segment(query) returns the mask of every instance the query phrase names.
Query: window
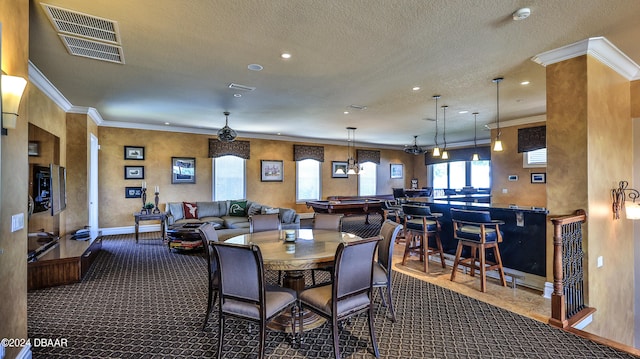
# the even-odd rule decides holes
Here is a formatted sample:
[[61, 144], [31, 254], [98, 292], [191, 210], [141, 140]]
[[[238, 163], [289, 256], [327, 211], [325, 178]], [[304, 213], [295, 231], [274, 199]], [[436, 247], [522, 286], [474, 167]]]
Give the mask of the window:
[[525, 152], [523, 154], [523, 168], [540, 167], [546, 167], [547, 159], [547, 151], [546, 147], [541, 149]]
[[245, 160], [239, 157], [229, 155], [216, 158], [214, 158], [212, 167], [213, 169], [213, 200], [217, 201], [224, 200], [241, 199], [246, 197], [245, 190]]
[[321, 195], [320, 193], [321, 171], [321, 162], [311, 159], [296, 161], [296, 202], [303, 202], [309, 200], [319, 200]]
[[371, 196], [376, 195], [377, 185], [377, 164], [370, 162], [366, 162], [361, 165], [361, 171], [358, 177], [359, 184], [358, 189], [358, 196]]
[[432, 173], [432, 184], [435, 189], [461, 189], [466, 186], [471, 186], [475, 188], [490, 188], [490, 161], [486, 160], [480, 161], [459, 161], [433, 164], [429, 166]]

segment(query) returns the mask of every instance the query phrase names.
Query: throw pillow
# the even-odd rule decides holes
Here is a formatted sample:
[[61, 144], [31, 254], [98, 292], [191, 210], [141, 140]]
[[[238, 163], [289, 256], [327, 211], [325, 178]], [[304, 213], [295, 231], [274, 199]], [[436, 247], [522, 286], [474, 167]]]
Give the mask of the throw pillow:
[[262, 205], [254, 202], [253, 201], [247, 210], [247, 216], [252, 216], [261, 213]]
[[292, 223], [295, 217], [296, 213], [296, 211], [292, 209], [284, 208], [280, 208], [280, 212], [281, 222], [284, 223], [288, 224]]
[[198, 208], [196, 203], [187, 202], [183, 202], [183, 208], [185, 219], [198, 219]]
[[246, 200], [244, 201], [232, 201], [230, 202], [229, 211], [229, 215], [231, 216], [235, 216], [242, 217], [246, 216], [246, 204], [247, 204]]
[[273, 208], [263, 207], [261, 211], [261, 214], [279, 214], [279, 209], [277, 208]]

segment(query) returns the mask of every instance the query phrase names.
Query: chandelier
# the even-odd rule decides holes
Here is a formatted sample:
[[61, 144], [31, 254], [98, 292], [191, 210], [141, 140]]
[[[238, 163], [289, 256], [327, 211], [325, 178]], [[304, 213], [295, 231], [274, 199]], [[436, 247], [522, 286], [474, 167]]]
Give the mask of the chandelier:
[[404, 148], [404, 152], [415, 155], [423, 154], [425, 151], [426, 150], [422, 148], [417, 145], [417, 139], [418, 135], [414, 136], [414, 142], [413, 146]]
[[[347, 149], [348, 153], [347, 158], [347, 165], [346, 174], [349, 175], [354, 174], [358, 174], [362, 173], [362, 169], [356, 161], [354, 157], [354, 153], [356, 152], [355, 145], [355, 133], [356, 127], [347, 127], [348, 132], [347, 145]], [[345, 173], [344, 169], [338, 168], [334, 174], [340, 174], [344, 175]]]
[[237, 134], [235, 130], [231, 129], [228, 125], [228, 117], [230, 113], [226, 111], [222, 114], [224, 114], [226, 118], [225, 125], [224, 127], [217, 131], [218, 140], [222, 142], [233, 142], [237, 136]]

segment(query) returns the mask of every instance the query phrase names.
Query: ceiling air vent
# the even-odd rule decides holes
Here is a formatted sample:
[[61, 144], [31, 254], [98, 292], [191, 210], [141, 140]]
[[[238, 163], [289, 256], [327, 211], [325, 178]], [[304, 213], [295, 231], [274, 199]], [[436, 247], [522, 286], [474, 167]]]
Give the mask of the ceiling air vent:
[[117, 22], [110, 20], [89, 15], [49, 5], [43, 3], [42, 5], [50, 20], [58, 32], [69, 34], [91, 39], [102, 42], [107, 42], [115, 44], [120, 44], [120, 37], [118, 29]]
[[93, 59], [117, 63], [124, 64], [123, 50], [121, 46], [116, 46], [109, 44], [93, 41], [90, 40], [62, 34], [59, 35], [70, 54], [77, 56], [85, 57]]
[[234, 83], [231, 83], [227, 86], [231, 89], [245, 91], [252, 91], [256, 89], [257, 88], [253, 87], [238, 84]]

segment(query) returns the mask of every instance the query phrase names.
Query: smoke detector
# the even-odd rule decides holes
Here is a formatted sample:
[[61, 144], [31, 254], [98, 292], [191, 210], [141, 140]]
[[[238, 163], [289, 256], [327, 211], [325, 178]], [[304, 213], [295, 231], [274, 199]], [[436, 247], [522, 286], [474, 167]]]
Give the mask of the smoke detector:
[[523, 8], [519, 9], [512, 14], [513, 20], [517, 21], [525, 19], [529, 17], [531, 13], [531, 12], [530, 8]]

